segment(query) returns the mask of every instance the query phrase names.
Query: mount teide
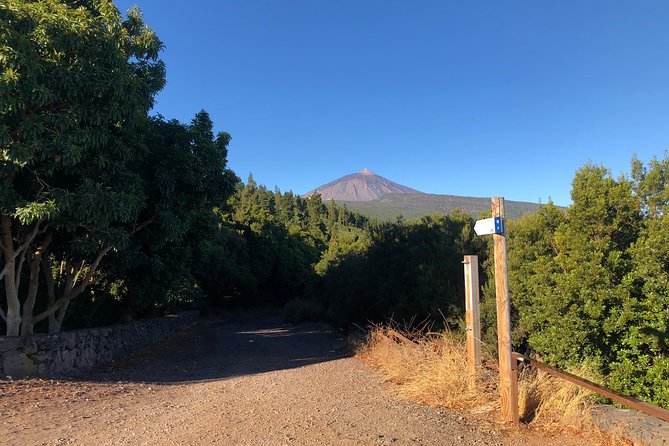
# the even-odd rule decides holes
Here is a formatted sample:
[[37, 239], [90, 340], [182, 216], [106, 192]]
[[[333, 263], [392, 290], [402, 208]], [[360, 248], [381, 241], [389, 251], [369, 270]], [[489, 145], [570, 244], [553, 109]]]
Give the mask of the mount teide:
[[[447, 214], [456, 210], [478, 217], [483, 212], [489, 212], [491, 208], [490, 198], [471, 197], [448, 195], [427, 194], [391, 181], [364, 168], [361, 172], [344, 176], [321, 186], [303, 195], [307, 197], [319, 193], [323, 201], [333, 200], [339, 204], [346, 204], [349, 209], [359, 212], [370, 217], [386, 220], [391, 220], [401, 216], [411, 220], [435, 213], [442, 213]], [[534, 211], [539, 206], [535, 203], [505, 200], [506, 215], [510, 218], [516, 218], [525, 213]]]
[[416, 190], [396, 183], [374, 173], [367, 169], [364, 169], [359, 173], [350, 174], [323, 185], [305, 194], [308, 197], [317, 193], [321, 195], [322, 201], [333, 200], [338, 202], [343, 201], [347, 202], [352, 201], [371, 201], [391, 193], [422, 193]]

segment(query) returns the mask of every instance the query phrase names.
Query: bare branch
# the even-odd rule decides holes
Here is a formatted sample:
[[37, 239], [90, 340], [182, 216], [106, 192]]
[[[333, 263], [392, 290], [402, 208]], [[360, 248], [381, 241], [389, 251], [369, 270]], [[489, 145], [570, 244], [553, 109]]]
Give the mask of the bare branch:
[[30, 261], [30, 268], [29, 287], [26, 299], [24, 305], [22, 317], [21, 334], [32, 334], [34, 325], [32, 320], [39, 284], [39, 279], [40, 265], [42, 265], [42, 259], [43, 255], [47, 250], [52, 240], [52, 235], [50, 232], [34, 252]]
[[[4, 267], [0, 273], [0, 281], [10, 272], [10, 264], [26, 252], [28, 248], [39, 234], [45, 233], [49, 225], [46, 223], [40, 228], [44, 221], [38, 221], [23, 243], [16, 250], [14, 247], [12, 228], [12, 221], [11, 216], [3, 215], [0, 224], [2, 239], [0, 245], [4, 259]], [[21, 260], [15, 271], [17, 284], [20, 279], [21, 268], [23, 262]]]
[[66, 277], [64, 294], [65, 294], [69, 293], [72, 289], [74, 285], [74, 275], [75, 277], [74, 266], [73, 266], [68, 265], [66, 261], [65, 263], [66, 267]]
[[62, 325], [66, 312], [68, 306], [70, 301], [66, 301], [62, 306], [58, 312], [56, 319], [59, 328], [59, 330]]
[[0, 280], [2, 280], [7, 273], [8, 273], [10, 268], [8, 263], [5, 263], [5, 266], [1, 272], [0, 270]]

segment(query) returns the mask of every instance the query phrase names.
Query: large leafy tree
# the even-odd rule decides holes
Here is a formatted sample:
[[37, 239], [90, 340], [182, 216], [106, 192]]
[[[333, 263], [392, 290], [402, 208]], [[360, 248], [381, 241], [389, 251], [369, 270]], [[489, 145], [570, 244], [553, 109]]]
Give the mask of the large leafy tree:
[[646, 166], [635, 158], [632, 163], [632, 176], [615, 178], [603, 167], [588, 165], [579, 170], [574, 178], [572, 192], [573, 204], [564, 212], [550, 205], [510, 225], [509, 276], [512, 302], [518, 313], [517, 343], [529, 348], [554, 364], [565, 367], [589, 361], [612, 388], [669, 407], [669, 346], [667, 335], [669, 324], [669, 252], [668, 185], [669, 159], [660, 160], [654, 159]]
[[610, 362], [620, 335], [612, 321], [617, 310], [627, 298], [629, 293], [624, 280], [631, 267], [629, 249], [637, 237], [641, 223], [638, 202], [632, 194], [632, 183], [625, 178], [613, 179], [604, 167], [588, 165], [578, 171], [573, 181], [572, 195], [573, 203], [563, 214], [551, 205], [542, 208], [534, 215], [528, 216], [511, 226], [510, 261], [510, 289], [514, 306], [519, 313], [520, 330], [527, 336], [528, 345], [552, 363], [562, 366], [578, 363], [585, 359], [594, 360], [601, 370]]
[[639, 200], [643, 222], [638, 239], [630, 246], [631, 269], [625, 278], [625, 283], [629, 290], [629, 297], [615, 313], [613, 324], [621, 333], [619, 342], [615, 349], [615, 358], [610, 365], [610, 386], [669, 408], [669, 157], [666, 151], [663, 159], [654, 158], [646, 166], [635, 157], [632, 161], [632, 177], [635, 197]]
[[[143, 24], [140, 12], [133, 8], [124, 20], [110, 0], [37, 1], [9, 0], [0, 4], [0, 187], [0, 215], [2, 267], [0, 275], [4, 285], [3, 306], [0, 311], [9, 335], [32, 332], [33, 312], [41, 271], [48, 285], [50, 303], [37, 319], [49, 317], [57, 330], [69, 301], [81, 294], [93, 280], [102, 258], [112, 250], [127, 244], [130, 235], [146, 225], [140, 218], [145, 199], [141, 189], [142, 180], [129, 166], [137, 156], [137, 135], [147, 127], [147, 115], [155, 94], [164, 84], [164, 67], [158, 56], [162, 44], [153, 32]], [[24, 292], [20, 284], [27, 275], [29, 288]], [[61, 287], [53, 286], [54, 274], [62, 283]], [[26, 264], [30, 272], [23, 275]]]
[[[238, 251], [216, 250], [217, 241], [232, 235], [220, 227], [220, 218], [217, 214], [233, 192], [238, 179], [226, 166], [227, 145], [231, 136], [222, 132], [214, 137], [213, 124], [206, 112], [199, 112], [188, 126], [174, 120], [166, 121], [160, 116], [153, 118], [140, 136], [138, 153], [126, 170], [141, 179], [140, 188], [144, 201], [135, 223], [116, 224], [116, 228], [121, 229], [129, 241], [105, 257], [102, 269], [98, 269], [97, 280], [90, 288], [90, 299], [77, 300], [67, 326], [114, 323], [124, 319], [160, 315], [164, 312], [195, 305], [203, 293], [214, 294], [220, 284], [228, 280], [228, 270], [221, 274], [215, 274], [218, 265], [230, 263]], [[61, 290], [67, 284], [61, 279], [54, 285]], [[60, 272], [54, 271], [52, 275], [58, 278]]]
[[588, 165], [579, 170], [574, 178], [572, 192], [573, 205], [566, 211], [566, 220], [557, 230], [555, 237], [557, 250], [556, 261], [561, 273], [556, 278], [552, 301], [554, 310], [557, 314], [552, 323], [545, 326], [545, 336], [532, 335], [535, 345], [543, 350], [547, 356], [559, 363], [573, 362], [587, 357], [603, 367], [611, 361], [612, 347], [618, 343], [620, 334], [612, 323], [615, 312], [629, 296], [623, 277], [630, 271], [630, 258], [628, 249], [638, 236], [641, 223], [638, 201], [633, 197], [631, 182], [624, 178], [615, 179], [602, 167]]
[[149, 309], [163, 308], [178, 298], [190, 299], [200, 291], [196, 278], [213, 280], [199, 270], [209, 268], [212, 262], [227, 262], [226, 258], [207, 258], [210, 241], [216, 238], [221, 228], [214, 210], [224, 205], [239, 180], [227, 167], [227, 147], [231, 136], [222, 132], [214, 137], [213, 124], [208, 114], [203, 111], [197, 114], [188, 126], [174, 120], [166, 121], [160, 117], [154, 118], [145, 136], [146, 152], [131, 168], [141, 179], [146, 200], [137, 220], [147, 223], [146, 230], [138, 231], [132, 235], [130, 247], [115, 255], [111, 262], [116, 278], [127, 282], [127, 293], [121, 297], [134, 312], [141, 314]]

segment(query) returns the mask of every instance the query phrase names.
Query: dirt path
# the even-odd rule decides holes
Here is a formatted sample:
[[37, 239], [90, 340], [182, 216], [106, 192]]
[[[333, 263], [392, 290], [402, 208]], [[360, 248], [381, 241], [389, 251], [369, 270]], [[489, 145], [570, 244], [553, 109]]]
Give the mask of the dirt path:
[[523, 444], [551, 445], [594, 444], [586, 440], [541, 438], [528, 432], [516, 432], [484, 419], [463, 418], [462, 414], [421, 406], [394, 398], [379, 382], [378, 376], [354, 358], [348, 358], [342, 353], [344, 341], [337, 332], [316, 324], [295, 327], [284, 324], [278, 316], [242, 316], [214, 322], [207, 321], [126, 361], [76, 380], [66, 381], [25, 380], [0, 383], [0, 437], [5, 445], [239, 445], [447, 445], [451, 444], [482, 445]]

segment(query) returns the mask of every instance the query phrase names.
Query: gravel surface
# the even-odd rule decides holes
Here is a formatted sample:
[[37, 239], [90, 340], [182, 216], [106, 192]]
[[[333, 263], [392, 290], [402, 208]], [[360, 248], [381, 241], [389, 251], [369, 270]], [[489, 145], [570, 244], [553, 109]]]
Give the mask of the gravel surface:
[[319, 324], [292, 326], [283, 323], [278, 315], [247, 314], [214, 321], [205, 321], [167, 341], [94, 373], [59, 381], [32, 379], [0, 382], [0, 437], [5, 445], [289, 445], [557, 445], [595, 444], [587, 439], [571, 437], [549, 438], [523, 428], [514, 429], [495, 421], [498, 415], [494, 412], [462, 413], [422, 406], [395, 398], [381, 382], [378, 375], [353, 357], [346, 357], [345, 341], [338, 332]]

